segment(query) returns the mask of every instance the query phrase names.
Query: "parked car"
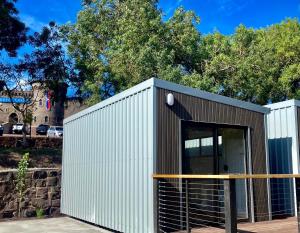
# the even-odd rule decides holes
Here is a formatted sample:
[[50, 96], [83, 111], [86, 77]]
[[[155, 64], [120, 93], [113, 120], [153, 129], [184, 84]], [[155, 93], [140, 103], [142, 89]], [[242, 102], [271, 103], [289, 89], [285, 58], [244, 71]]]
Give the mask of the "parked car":
[[63, 127], [59, 126], [52, 126], [48, 129], [47, 133], [47, 137], [62, 137], [63, 135]]
[[0, 136], [2, 136], [4, 131], [4, 127], [0, 124]]
[[18, 124], [14, 124], [12, 128], [12, 132], [15, 134], [21, 134], [22, 133], [23, 125], [24, 124], [19, 123]]
[[[19, 123], [18, 124], [14, 124], [12, 128], [12, 132], [15, 134], [22, 134], [23, 125], [25, 124]], [[29, 128], [26, 126], [26, 134], [29, 134], [30, 132]]]
[[36, 129], [36, 134], [39, 135], [47, 135], [47, 132], [50, 126], [45, 124], [40, 124]]

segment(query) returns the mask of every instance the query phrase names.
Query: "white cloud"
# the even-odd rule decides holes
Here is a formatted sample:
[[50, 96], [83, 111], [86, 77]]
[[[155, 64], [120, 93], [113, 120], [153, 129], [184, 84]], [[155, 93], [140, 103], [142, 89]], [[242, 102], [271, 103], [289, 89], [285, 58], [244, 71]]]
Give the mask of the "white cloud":
[[166, 15], [168, 15], [180, 5], [183, 1], [184, 0], [176, 0], [175, 4], [174, 4], [166, 10]]
[[43, 27], [47, 25], [47, 23], [45, 23], [41, 21], [40, 21], [33, 17], [29, 15], [24, 14], [20, 14], [21, 21], [25, 23], [25, 25], [31, 29], [31, 30], [36, 31], [40, 31]]
[[218, 11], [220, 12], [224, 12], [229, 16], [235, 13], [236, 12], [240, 11], [246, 7], [246, 6], [250, 3], [248, 2], [252, 0], [216, 0], [216, 2], [218, 6]]

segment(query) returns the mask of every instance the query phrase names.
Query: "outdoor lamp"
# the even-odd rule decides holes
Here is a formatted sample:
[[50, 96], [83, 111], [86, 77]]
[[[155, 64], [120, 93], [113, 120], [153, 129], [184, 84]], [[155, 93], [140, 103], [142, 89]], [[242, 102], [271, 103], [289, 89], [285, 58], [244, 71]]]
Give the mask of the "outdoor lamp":
[[172, 93], [168, 93], [166, 99], [166, 101], [169, 106], [173, 106], [174, 104], [174, 95]]

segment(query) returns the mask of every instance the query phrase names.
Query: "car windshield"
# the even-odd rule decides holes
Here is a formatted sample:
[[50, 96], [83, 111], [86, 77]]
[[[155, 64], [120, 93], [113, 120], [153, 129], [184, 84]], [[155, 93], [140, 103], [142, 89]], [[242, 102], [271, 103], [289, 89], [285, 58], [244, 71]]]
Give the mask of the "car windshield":
[[63, 127], [56, 127], [56, 130], [59, 131], [63, 131]]

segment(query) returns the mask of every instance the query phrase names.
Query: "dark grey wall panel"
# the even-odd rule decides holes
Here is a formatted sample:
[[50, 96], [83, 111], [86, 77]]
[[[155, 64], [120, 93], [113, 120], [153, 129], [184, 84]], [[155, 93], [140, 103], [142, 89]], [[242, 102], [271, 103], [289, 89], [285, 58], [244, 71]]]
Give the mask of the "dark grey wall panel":
[[298, 142], [300, 146], [300, 107], [297, 107], [297, 117], [298, 131]]
[[[211, 101], [175, 92], [172, 92], [175, 98], [175, 104], [171, 107], [167, 106], [165, 102], [166, 96], [170, 91], [159, 88], [157, 90], [157, 164], [157, 173], [166, 174], [176, 174], [180, 173], [180, 143], [180, 119], [212, 123], [238, 125], [247, 126], [251, 128], [252, 155], [253, 173], [266, 173], [266, 154], [265, 145], [264, 114]], [[267, 186], [265, 181], [257, 179], [254, 183], [254, 197], [255, 201], [259, 205], [255, 205], [256, 215], [268, 214]]]

